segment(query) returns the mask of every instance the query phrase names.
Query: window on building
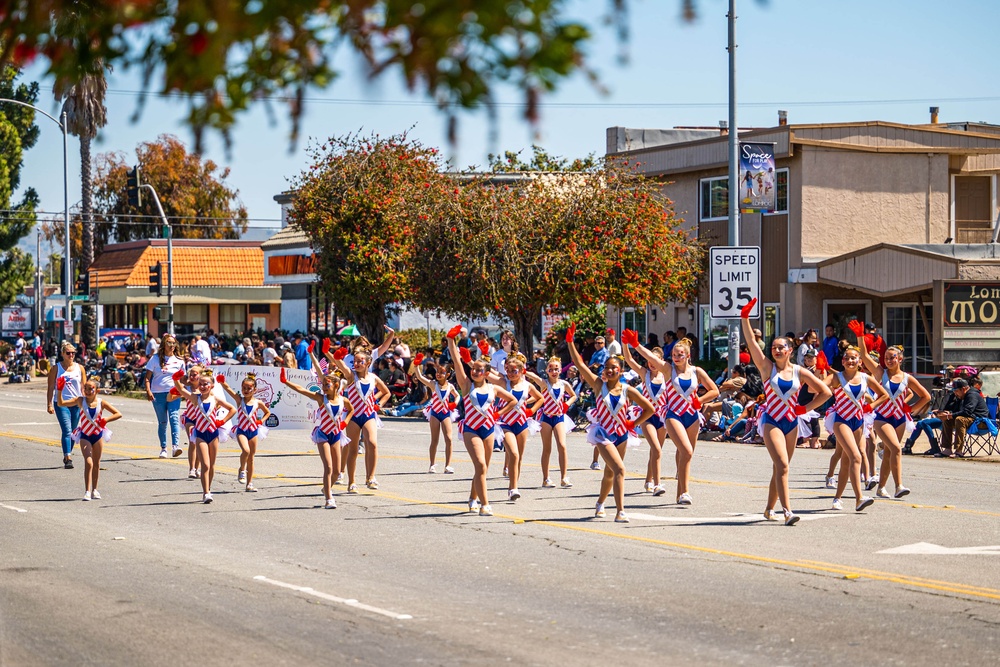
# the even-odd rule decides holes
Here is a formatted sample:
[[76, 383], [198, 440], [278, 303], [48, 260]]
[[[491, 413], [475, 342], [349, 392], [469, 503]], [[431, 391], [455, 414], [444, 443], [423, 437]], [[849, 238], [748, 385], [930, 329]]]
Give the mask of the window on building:
[[311, 330], [323, 333], [331, 333], [336, 329], [335, 320], [335, 310], [333, 305], [326, 295], [319, 289], [317, 285], [309, 285], [308, 304], [309, 302], [309, 326]]
[[729, 203], [728, 198], [728, 176], [700, 180], [701, 197], [700, 216], [701, 221], [719, 220], [728, 218]]
[[924, 325], [925, 319], [928, 326], [932, 326], [932, 305], [924, 304], [924, 312], [922, 317], [919, 304], [885, 304], [885, 325], [882, 331], [882, 335], [887, 345], [903, 345], [905, 358], [904, 365], [906, 371], [926, 374], [935, 373], [930, 342]]
[[[620, 330], [628, 329], [636, 331], [640, 339], [644, 344], [647, 339], [647, 321], [645, 309], [637, 310], [632, 308], [621, 311], [621, 323]], [[620, 341], [620, 332], [618, 338]]]
[[[183, 304], [174, 306], [174, 317], [175, 333], [182, 335], [188, 335], [202, 331], [208, 327], [208, 316], [209, 306], [206, 304]], [[167, 309], [163, 307], [163, 312], [166, 313]]]
[[789, 203], [789, 190], [788, 186], [789, 170], [785, 168], [776, 171], [776, 209], [772, 214], [787, 214]]
[[235, 333], [242, 334], [246, 328], [247, 318], [246, 305], [242, 304], [223, 304], [219, 306], [219, 330], [227, 335]]

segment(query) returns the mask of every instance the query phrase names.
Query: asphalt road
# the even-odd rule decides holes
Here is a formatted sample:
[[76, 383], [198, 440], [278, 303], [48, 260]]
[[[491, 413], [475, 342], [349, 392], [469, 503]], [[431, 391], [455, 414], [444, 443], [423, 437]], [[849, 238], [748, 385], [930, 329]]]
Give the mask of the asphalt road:
[[465, 513], [472, 464], [459, 445], [455, 475], [427, 474], [428, 425], [415, 419], [388, 420], [380, 433], [380, 490], [349, 495], [337, 486], [338, 510], [321, 510], [320, 464], [304, 432], [274, 432], [260, 445], [256, 494], [245, 493], [235, 479], [239, 454], [233, 443], [222, 446], [213, 505], [202, 505], [199, 481], [186, 479], [186, 458], [159, 460], [152, 407], [143, 402], [111, 398], [125, 415], [104, 455], [100, 501], [82, 502], [82, 460], [73, 471], [62, 469], [56, 420], [45, 413], [40, 384], [0, 386], [0, 665], [167, 665], [253, 661], [259, 664], [597, 665], [626, 660], [629, 664], [878, 665], [980, 665], [1000, 662], [1000, 483], [995, 462], [906, 458], [903, 481], [914, 491], [905, 501], [881, 500], [864, 513], [830, 511], [831, 494], [823, 484], [829, 452], [799, 450], [792, 463], [793, 499], [803, 520], [791, 529], [762, 519], [770, 461], [762, 447], [699, 442], [693, 468], [692, 507], [675, 506], [672, 479], [661, 499], [641, 492], [647, 449], [629, 450], [626, 506], [632, 523], [592, 518], [600, 473], [586, 469], [592, 452], [580, 434], [570, 436], [571, 489], [541, 489], [540, 441], [533, 436], [522, 476], [522, 500], [507, 503], [501, 456], [494, 459], [490, 483], [494, 518]]

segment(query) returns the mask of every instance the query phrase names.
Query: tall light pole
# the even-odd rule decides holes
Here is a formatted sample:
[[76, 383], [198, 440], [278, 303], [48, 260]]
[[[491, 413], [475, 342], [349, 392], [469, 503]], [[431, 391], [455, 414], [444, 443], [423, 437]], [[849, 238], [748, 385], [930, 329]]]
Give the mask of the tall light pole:
[[33, 109], [56, 123], [62, 131], [63, 137], [64, 187], [64, 223], [65, 245], [64, 271], [65, 285], [65, 317], [63, 338], [66, 338], [66, 332], [65, 322], [72, 323], [71, 298], [72, 283], [71, 278], [70, 249], [70, 228], [68, 206], [68, 142], [66, 113], [62, 112], [62, 122], [36, 106], [17, 100], [5, 98], [0, 98], [0, 102], [5, 102]]
[[[729, 167], [728, 190], [728, 243], [731, 247], [740, 245], [738, 171], [739, 166], [738, 143], [736, 73], [736, 0], [729, 0], [728, 25], [729, 97], [729, 128], [728, 141]], [[728, 367], [731, 372], [738, 360], [740, 336], [740, 321], [732, 319], [728, 321]]]

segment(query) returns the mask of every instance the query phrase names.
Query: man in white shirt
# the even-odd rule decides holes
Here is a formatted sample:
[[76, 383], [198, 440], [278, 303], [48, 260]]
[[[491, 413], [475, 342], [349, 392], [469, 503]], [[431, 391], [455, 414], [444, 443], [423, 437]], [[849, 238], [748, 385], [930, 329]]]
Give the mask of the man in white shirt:
[[149, 358], [158, 352], [159, 346], [159, 342], [156, 337], [150, 334], [146, 345], [145, 352], [145, 356]]
[[262, 353], [262, 360], [264, 365], [269, 366], [274, 365], [274, 361], [277, 356], [277, 352], [274, 346], [274, 341], [268, 341], [267, 344]]
[[211, 349], [209, 343], [203, 338], [196, 333], [191, 348], [191, 355], [194, 362], [200, 365], [206, 366], [211, 364]]

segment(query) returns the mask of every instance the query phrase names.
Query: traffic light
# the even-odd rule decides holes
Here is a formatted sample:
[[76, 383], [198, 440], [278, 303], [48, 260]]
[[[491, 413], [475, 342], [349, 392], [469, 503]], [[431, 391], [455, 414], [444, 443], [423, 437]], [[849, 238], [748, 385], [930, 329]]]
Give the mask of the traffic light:
[[159, 322], [164, 320], [164, 309], [158, 306], [153, 308], [153, 319]]
[[76, 289], [76, 293], [90, 297], [90, 274], [88, 272], [80, 275], [77, 281]]
[[127, 201], [130, 207], [140, 208], [142, 204], [140, 174], [138, 165], [127, 172]]
[[157, 262], [157, 264], [149, 267], [149, 291], [158, 296], [162, 296], [163, 281], [162, 278], [162, 263]]

